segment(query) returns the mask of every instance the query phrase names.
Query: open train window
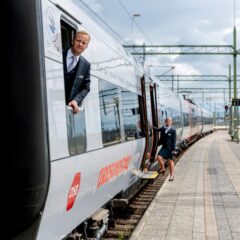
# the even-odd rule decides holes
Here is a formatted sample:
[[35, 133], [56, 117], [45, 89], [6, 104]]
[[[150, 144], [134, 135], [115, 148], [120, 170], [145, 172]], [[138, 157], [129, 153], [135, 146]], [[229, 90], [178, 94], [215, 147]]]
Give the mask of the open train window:
[[[86, 131], [85, 116], [85, 112], [83, 108], [79, 113], [73, 115], [72, 108], [66, 105], [67, 130], [68, 138], [68, 147], [70, 155], [74, 155], [86, 152], [86, 145], [87, 147], [86, 141]], [[61, 31], [62, 45], [62, 49], [63, 51], [71, 47], [73, 38], [76, 33], [76, 27], [70, 24], [63, 20], [61, 20]]]
[[61, 20], [61, 30], [62, 44], [62, 48], [63, 50], [67, 49], [71, 46], [72, 42], [72, 40], [74, 36], [76, 33], [76, 29], [74, 27], [67, 23], [63, 20]]

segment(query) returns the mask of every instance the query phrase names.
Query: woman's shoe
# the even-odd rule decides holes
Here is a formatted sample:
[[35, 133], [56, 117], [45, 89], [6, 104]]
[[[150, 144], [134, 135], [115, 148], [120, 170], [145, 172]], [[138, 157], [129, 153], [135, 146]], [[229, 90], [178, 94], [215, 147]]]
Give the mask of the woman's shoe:
[[173, 181], [174, 180], [174, 176], [170, 176], [169, 181]]
[[159, 170], [158, 173], [161, 174], [161, 172], [164, 176], [166, 169], [162, 170]]

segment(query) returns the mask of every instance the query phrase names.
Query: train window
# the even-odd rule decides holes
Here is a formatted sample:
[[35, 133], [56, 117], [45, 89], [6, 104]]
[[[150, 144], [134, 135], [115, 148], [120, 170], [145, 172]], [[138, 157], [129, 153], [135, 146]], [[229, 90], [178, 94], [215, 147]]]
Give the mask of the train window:
[[[80, 113], [74, 114], [73, 115], [72, 108], [66, 106], [67, 122], [68, 144], [69, 151], [70, 155], [74, 155], [86, 152], [86, 130], [85, 117], [85, 113], [84, 109], [79, 112]], [[76, 29], [72, 26], [67, 23], [63, 20], [61, 20], [61, 30], [62, 46], [63, 50], [67, 49], [71, 46], [72, 40], [76, 31]]]
[[191, 113], [192, 119], [192, 126], [195, 127], [199, 124], [200, 120], [198, 114], [198, 113], [193, 107], [192, 110], [192, 115]]
[[180, 111], [178, 111], [174, 109], [173, 108], [172, 113], [173, 125], [175, 129], [181, 128], [182, 126], [182, 122], [181, 115]]
[[76, 29], [67, 23], [63, 20], [61, 20], [61, 30], [62, 44], [62, 48], [63, 50], [67, 49], [71, 46], [72, 42], [72, 40], [76, 32]]
[[187, 127], [188, 126], [189, 118], [189, 114], [187, 113], [183, 113], [184, 127]]
[[141, 126], [139, 108], [138, 95], [129, 91], [125, 90], [122, 90], [122, 108], [123, 122], [124, 126], [125, 140], [132, 140], [137, 138], [141, 138], [142, 136]]
[[101, 121], [102, 135], [103, 145], [106, 146], [112, 145], [121, 142], [121, 126], [120, 128], [121, 123], [119, 122], [121, 122], [120, 117], [121, 119], [120, 110], [121, 102], [120, 93], [118, 87], [106, 81], [100, 79], [99, 84], [99, 93], [100, 103]]

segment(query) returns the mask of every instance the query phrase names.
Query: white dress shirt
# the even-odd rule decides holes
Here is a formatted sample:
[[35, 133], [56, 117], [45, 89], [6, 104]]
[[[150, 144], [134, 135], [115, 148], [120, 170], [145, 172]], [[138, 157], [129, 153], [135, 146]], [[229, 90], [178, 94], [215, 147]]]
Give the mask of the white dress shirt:
[[165, 134], [167, 134], [167, 133], [170, 129], [172, 127], [169, 127], [165, 126]]
[[[80, 57], [80, 55], [77, 56], [73, 55], [72, 50], [71, 52], [71, 48], [70, 48], [67, 53], [66, 61], [67, 65], [68, 72], [72, 70], [76, 65]], [[74, 62], [72, 65], [72, 57], [74, 57]], [[69, 70], [69, 65], [71, 65], [71, 67]]]

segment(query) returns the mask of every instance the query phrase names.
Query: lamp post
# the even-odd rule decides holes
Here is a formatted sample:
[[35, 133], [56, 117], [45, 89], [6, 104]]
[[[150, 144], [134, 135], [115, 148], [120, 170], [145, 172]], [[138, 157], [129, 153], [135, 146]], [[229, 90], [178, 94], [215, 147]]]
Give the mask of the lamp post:
[[202, 88], [202, 105], [204, 109], [204, 88]]
[[135, 14], [133, 14], [132, 19], [132, 32], [131, 30], [132, 34], [131, 33], [132, 37], [132, 45], [136, 44], [135, 43], [135, 19], [133, 18], [138, 17], [142, 16], [141, 15], [137, 13]]
[[[233, 39], [233, 52], [234, 50], [233, 59], [233, 90], [234, 90], [233, 94], [233, 98], [236, 99], [237, 99], [237, 56], [239, 53], [239, 51], [237, 49], [237, 42], [236, 23], [236, 12], [235, 14], [236, 8], [236, 4], [235, 0], [234, 1], [234, 20]], [[238, 108], [237, 106], [233, 106], [233, 129], [232, 140], [237, 142], [239, 141], [238, 130]]]
[[228, 76], [229, 80], [229, 105], [228, 103], [229, 107], [229, 133], [231, 137], [232, 135], [232, 125], [233, 127], [232, 118], [232, 111], [231, 100], [232, 102], [231, 91], [232, 91], [231, 88], [231, 66], [229, 63], [229, 78]]
[[[159, 67], [170, 68], [168, 70], [159, 75], [155, 75], [155, 77], [162, 77], [163, 76], [170, 71], [176, 68], [176, 66], [169, 66], [155, 65], [148, 65], [149, 69], [151, 67]], [[151, 72], [150, 73], [151, 75]]]
[[184, 91], [179, 91], [180, 94], [181, 92], [184, 100], [188, 100], [189, 98], [189, 94], [193, 93], [191, 92], [193, 91], [182, 90]]
[[[171, 68], [159, 75], [155, 75], [155, 77], [161, 78], [162, 77], [167, 73], [170, 71], [175, 69], [177, 67], [175, 66], [156, 66], [159, 67], [166, 67]], [[174, 91], [174, 74], [172, 74], [172, 91]], [[179, 88], [179, 83], [178, 86]], [[160, 80], [161, 82], [161, 79]]]

